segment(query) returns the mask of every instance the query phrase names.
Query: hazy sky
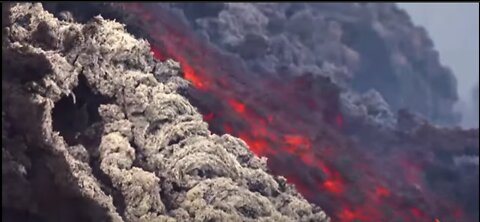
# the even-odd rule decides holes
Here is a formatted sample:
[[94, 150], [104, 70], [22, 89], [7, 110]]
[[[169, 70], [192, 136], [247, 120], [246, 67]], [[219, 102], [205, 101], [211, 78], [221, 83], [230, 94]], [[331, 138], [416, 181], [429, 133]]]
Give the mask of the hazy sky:
[[457, 78], [459, 96], [465, 103], [459, 105], [465, 117], [463, 121], [463, 126], [474, 126], [478, 127], [478, 112], [473, 113], [472, 88], [479, 83], [479, 3], [398, 3], [399, 6], [407, 11], [415, 24], [425, 27], [433, 41], [436, 49], [439, 51], [441, 63], [451, 68]]

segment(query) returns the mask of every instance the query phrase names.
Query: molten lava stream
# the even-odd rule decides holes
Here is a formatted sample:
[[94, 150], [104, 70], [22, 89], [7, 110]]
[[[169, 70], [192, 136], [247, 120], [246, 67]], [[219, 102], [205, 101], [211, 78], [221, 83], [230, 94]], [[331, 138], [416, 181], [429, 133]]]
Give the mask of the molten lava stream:
[[[171, 58], [181, 63], [184, 78], [191, 81], [193, 88], [189, 94], [195, 106], [204, 111], [204, 118], [217, 133], [229, 133], [244, 140], [255, 154], [269, 158], [268, 165], [273, 173], [285, 176], [307, 199], [320, 205], [334, 221], [348, 222], [353, 221], [379, 222], [392, 221], [409, 221], [462, 220], [453, 215], [453, 204], [449, 203], [443, 205], [436, 203], [442, 201], [427, 192], [416, 190], [412, 182], [422, 185], [421, 170], [413, 167], [407, 168], [399, 162], [387, 163], [389, 166], [379, 167], [370, 162], [365, 149], [357, 148], [351, 144], [341, 130], [345, 123], [338, 107], [338, 94], [327, 84], [320, 80], [289, 77], [280, 78], [266, 75], [262, 78], [251, 73], [233, 59], [219, 52], [207, 43], [197, 37], [190, 27], [169, 10], [155, 5], [135, 3], [119, 3], [127, 11], [148, 22], [143, 22], [144, 30], [150, 35], [153, 55], [160, 60]], [[394, 177], [384, 171], [397, 173]], [[325, 85], [314, 85], [319, 82]]]

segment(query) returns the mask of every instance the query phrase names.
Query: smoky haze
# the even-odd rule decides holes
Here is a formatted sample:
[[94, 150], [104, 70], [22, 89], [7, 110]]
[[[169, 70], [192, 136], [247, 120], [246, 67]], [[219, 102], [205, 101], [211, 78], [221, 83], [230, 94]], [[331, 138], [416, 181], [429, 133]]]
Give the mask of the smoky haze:
[[426, 28], [435, 45], [435, 48], [439, 51], [441, 63], [451, 68], [457, 79], [458, 86], [459, 102], [456, 107], [458, 111], [462, 113], [462, 126], [468, 128], [478, 128], [479, 114], [478, 106], [479, 62], [479, 7], [478, 3], [398, 3], [399, 6], [407, 11], [415, 24]]

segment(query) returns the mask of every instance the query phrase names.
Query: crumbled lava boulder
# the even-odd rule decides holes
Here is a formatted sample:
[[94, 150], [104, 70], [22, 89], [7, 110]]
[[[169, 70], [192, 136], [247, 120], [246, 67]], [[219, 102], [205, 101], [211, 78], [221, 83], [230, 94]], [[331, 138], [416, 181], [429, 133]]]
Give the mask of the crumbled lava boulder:
[[24, 3], [2, 7], [2, 18], [9, 18], [2, 26], [2, 220], [9, 221], [330, 221], [321, 209], [307, 202], [284, 178], [273, 176], [267, 172], [265, 159], [254, 156], [243, 141], [228, 135], [212, 135], [199, 113], [178, 91], [189, 84], [181, 78], [179, 64], [171, 60], [160, 62], [153, 59], [148, 42], [136, 39], [126, 32], [123, 25], [97, 16], [83, 25], [67, 19], [61, 21], [43, 9], [41, 4]]

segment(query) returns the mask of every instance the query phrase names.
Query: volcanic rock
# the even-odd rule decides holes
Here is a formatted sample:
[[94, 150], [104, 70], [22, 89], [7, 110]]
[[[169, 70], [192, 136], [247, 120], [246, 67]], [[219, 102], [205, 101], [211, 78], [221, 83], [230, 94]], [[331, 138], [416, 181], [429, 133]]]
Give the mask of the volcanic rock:
[[[136, 39], [126, 32], [122, 24], [96, 16], [84, 24], [73, 22], [72, 16], [65, 12], [60, 20], [44, 10], [41, 4], [24, 3], [2, 8], [2, 18], [9, 18], [3, 23], [2, 58], [2, 220], [9, 221], [330, 221], [319, 207], [309, 203], [283, 178], [269, 174], [266, 168], [266, 160], [253, 155], [242, 140], [226, 135], [222, 136], [211, 134], [198, 111], [178, 91], [188, 83], [180, 77], [180, 65], [172, 60], [158, 62], [151, 56], [149, 42]], [[257, 36], [248, 41], [264, 44]]]

